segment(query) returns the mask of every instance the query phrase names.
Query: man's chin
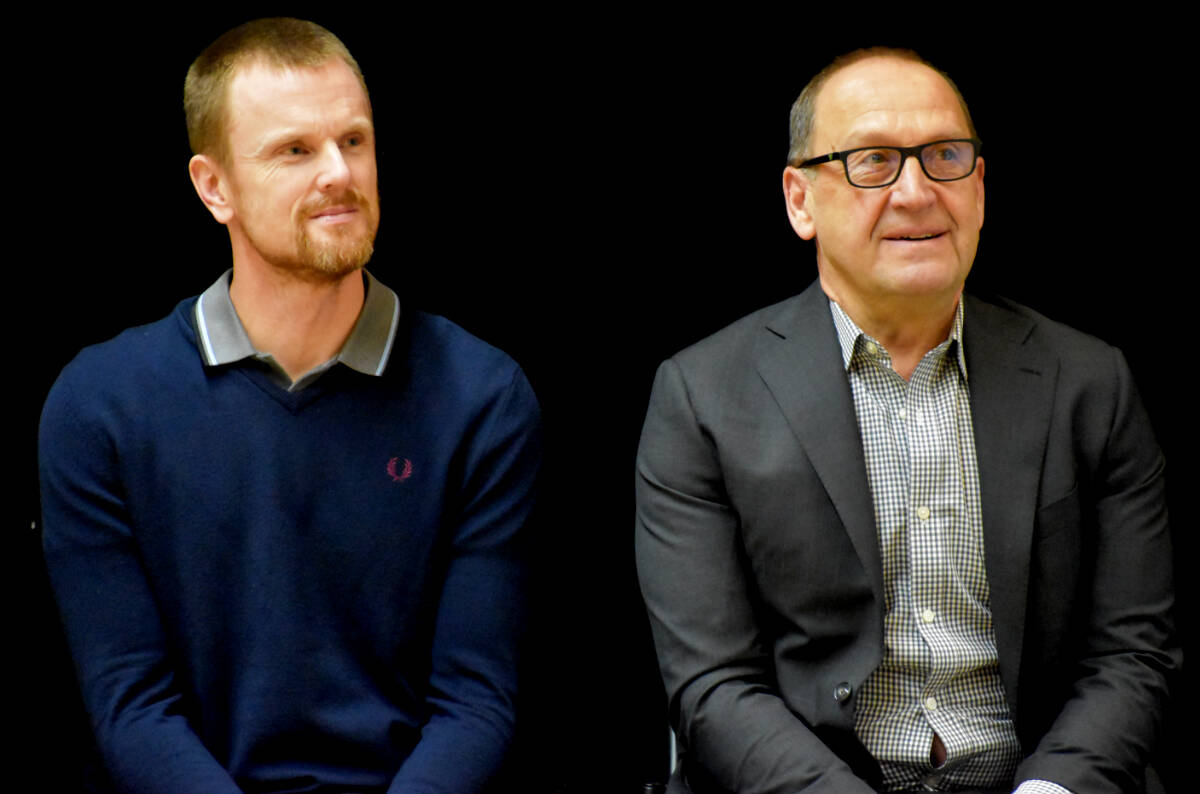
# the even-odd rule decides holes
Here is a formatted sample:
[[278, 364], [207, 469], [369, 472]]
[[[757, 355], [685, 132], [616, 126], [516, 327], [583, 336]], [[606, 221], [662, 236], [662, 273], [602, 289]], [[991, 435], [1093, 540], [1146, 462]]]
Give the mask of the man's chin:
[[306, 239], [302, 242], [296, 267], [297, 274], [316, 280], [337, 280], [364, 267], [373, 255], [373, 240], [367, 238], [355, 244], [349, 244], [344, 241], [334, 243], [318, 244]]
[[885, 272], [893, 290], [898, 293], [910, 293], [916, 295], [927, 293], [937, 293], [960, 289], [970, 268], [964, 266], [956, 259], [945, 257], [930, 257], [918, 259], [901, 259], [888, 263]]
[[327, 275], [335, 278], [359, 270], [365, 266], [370, 259], [373, 252], [373, 248], [368, 248], [364, 251], [357, 251], [350, 255], [335, 254], [315, 257], [305, 262], [308, 270]]

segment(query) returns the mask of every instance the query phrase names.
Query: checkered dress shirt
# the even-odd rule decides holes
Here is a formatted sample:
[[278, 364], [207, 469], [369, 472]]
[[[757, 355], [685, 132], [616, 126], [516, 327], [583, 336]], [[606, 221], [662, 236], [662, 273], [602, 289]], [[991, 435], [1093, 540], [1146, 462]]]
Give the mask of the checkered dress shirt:
[[[985, 565], [979, 481], [962, 338], [963, 319], [960, 301], [948, 339], [926, 354], [907, 382], [894, 371], [888, 351], [865, 333], [831, 300], [831, 309], [852, 391], [877, 524], [885, 591], [884, 654], [880, 665], [858, 690], [856, 734], [882, 767], [885, 791], [953, 791], [958, 788], [1002, 787], [1011, 780], [1022, 756], [999, 673]], [[1019, 794], [1071, 794], [1059, 785], [1029, 780], [1018, 789]], [[946, 748], [946, 763], [934, 769], [929, 758], [935, 731]]]

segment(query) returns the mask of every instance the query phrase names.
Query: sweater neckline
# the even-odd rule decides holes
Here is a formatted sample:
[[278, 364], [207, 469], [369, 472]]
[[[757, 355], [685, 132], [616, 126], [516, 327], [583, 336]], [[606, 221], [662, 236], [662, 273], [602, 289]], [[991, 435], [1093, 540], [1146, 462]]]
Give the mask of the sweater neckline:
[[296, 414], [302, 411], [325, 394], [331, 379], [339, 378], [343, 374], [338, 371], [341, 367], [335, 364], [331, 371], [326, 372], [314, 382], [299, 390], [291, 391], [281, 385], [266, 368], [246, 363], [229, 365], [264, 393], [290, 412]]

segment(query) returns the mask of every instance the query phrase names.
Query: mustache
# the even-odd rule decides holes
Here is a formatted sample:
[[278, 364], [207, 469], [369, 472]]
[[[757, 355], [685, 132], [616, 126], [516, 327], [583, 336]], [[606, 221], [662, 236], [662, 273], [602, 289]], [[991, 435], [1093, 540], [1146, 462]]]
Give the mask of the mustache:
[[369, 205], [364, 195], [354, 188], [349, 188], [337, 196], [322, 196], [305, 203], [300, 209], [302, 215], [309, 216], [328, 208], [338, 206], [350, 206], [360, 210], [366, 210]]

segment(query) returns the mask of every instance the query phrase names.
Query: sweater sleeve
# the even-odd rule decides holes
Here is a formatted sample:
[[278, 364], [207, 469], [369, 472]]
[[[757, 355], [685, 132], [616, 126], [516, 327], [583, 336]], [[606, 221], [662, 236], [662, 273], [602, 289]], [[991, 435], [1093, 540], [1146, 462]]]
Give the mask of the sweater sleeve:
[[158, 607], [148, 581], [123, 496], [134, 485], [120, 480], [116, 422], [83, 389], [73, 390], [67, 370], [49, 394], [42, 416], [39, 435], [39, 457], [46, 563], [99, 749], [118, 790], [135, 794], [225, 794], [239, 791], [233, 780], [206, 749], [184, 715]]
[[474, 435], [465, 441], [466, 465], [459, 513], [453, 525], [449, 559], [437, 611], [427, 703], [431, 716], [422, 729], [421, 739], [392, 782], [388, 792], [472, 792], [481, 790], [502, 764], [513, 733], [517, 638], [523, 621], [523, 539], [520, 530], [530, 518], [540, 457], [540, 418], [536, 400], [524, 375], [516, 368], [506, 388], [500, 392]]

